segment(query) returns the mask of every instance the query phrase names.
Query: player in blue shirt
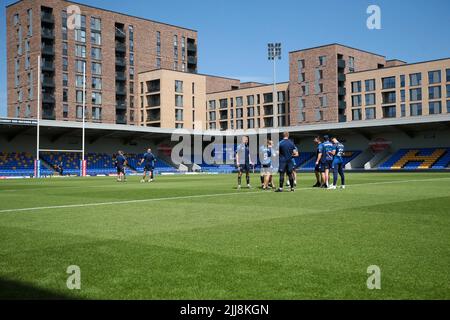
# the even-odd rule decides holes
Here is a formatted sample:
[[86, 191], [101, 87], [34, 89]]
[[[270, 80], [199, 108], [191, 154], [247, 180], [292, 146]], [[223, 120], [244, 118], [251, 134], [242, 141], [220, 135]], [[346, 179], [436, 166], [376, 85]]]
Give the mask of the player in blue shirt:
[[294, 181], [292, 171], [293, 173], [293, 165], [292, 158], [298, 156], [298, 152], [296, 147], [293, 142], [289, 138], [289, 132], [283, 132], [283, 140], [279, 144], [278, 155], [279, 153], [279, 164], [280, 182], [279, 187], [275, 192], [283, 192], [284, 178], [285, 174], [287, 174], [289, 179], [292, 193], [294, 190]]
[[[156, 158], [151, 151], [150, 147], [145, 154], [143, 156], [139, 164], [142, 165], [144, 162], [144, 169], [143, 176], [141, 182], [141, 183], [148, 182], [153, 182], [154, 176], [153, 172], [155, 166]], [[147, 178], [147, 173], [149, 173], [150, 178], [148, 181]]]
[[322, 176], [322, 183], [321, 188], [328, 188], [329, 182], [329, 172], [332, 167], [332, 163], [334, 155], [333, 156], [334, 147], [330, 140], [329, 136], [325, 134], [324, 139], [324, 143], [320, 144], [318, 149], [319, 153], [316, 163], [316, 165], [320, 165], [320, 169]]
[[[298, 186], [297, 185], [297, 179], [296, 181], [297, 175], [297, 170], [298, 166], [295, 157], [293, 157], [292, 160], [293, 167], [292, 176], [293, 174], [294, 187]], [[289, 179], [286, 184], [289, 188], [290, 184]], [[298, 150], [296, 147], [295, 151], [298, 155]]]
[[242, 175], [245, 171], [246, 177], [247, 187], [251, 189], [250, 180], [250, 166], [253, 165], [250, 154], [249, 142], [247, 136], [242, 136], [242, 143], [237, 147], [236, 154], [236, 165], [238, 169], [238, 189], [241, 189], [241, 183]]
[[[315, 169], [316, 184], [313, 185], [314, 189], [316, 187], [320, 187], [322, 184], [321, 176], [320, 171], [320, 162], [318, 165], [317, 162], [316, 162]], [[322, 142], [320, 137], [318, 136], [314, 138], [314, 142], [316, 145], [316, 160], [317, 161], [319, 153], [319, 146], [320, 146]]]
[[265, 190], [270, 190], [269, 187], [270, 182], [271, 184], [272, 176], [272, 159], [276, 154], [275, 150], [273, 148], [273, 142], [270, 140], [268, 140], [266, 145], [261, 146], [260, 151], [261, 172], [262, 188]]
[[331, 189], [336, 189], [337, 182], [338, 178], [338, 173], [341, 178], [341, 188], [345, 190], [345, 184], [344, 167], [345, 165], [344, 160], [344, 156], [345, 148], [343, 144], [338, 141], [336, 137], [332, 137], [332, 139], [331, 140], [334, 146], [334, 150], [333, 169], [333, 185], [328, 188]]
[[117, 154], [115, 163], [116, 165], [118, 177], [117, 180], [119, 182], [124, 182], [126, 181], [125, 170], [125, 166], [127, 165], [127, 161], [125, 156], [124, 155], [123, 151], [118, 150], [118, 156]]

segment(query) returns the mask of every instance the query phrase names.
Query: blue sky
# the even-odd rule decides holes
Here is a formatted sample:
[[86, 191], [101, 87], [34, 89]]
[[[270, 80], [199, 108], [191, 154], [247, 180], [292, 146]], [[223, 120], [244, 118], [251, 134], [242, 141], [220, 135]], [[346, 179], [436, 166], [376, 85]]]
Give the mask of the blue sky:
[[[318, 1], [284, 0], [273, 1], [263, 0], [184, 0], [157, 1], [153, 0], [79, 0], [78, 2], [159, 21], [183, 26], [197, 30], [199, 39], [199, 72], [240, 78], [244, 81], [252, 80], [265, 82], [272, 80], [272, 65], [267, 59], [266, 42], [281, 42], [283, 46], [283, 58], [278, 64], [278, 81], [288, 81], [288, 51], [336, 42], [385, 55], [389, 59], [396, 58], [410, 62], [450, 57], [449, 23], [450, 1], [446, 0], [324, 0]], [[2, 9], [0, 19], [3, 24], [0, 35], [0, 116], [6, 115], [6, 46], [5, 5], [16, 2], [12, 0], [2, 0]], [[382, 30], [369, 30], [366, 26], [367, 15], [366, 10], [370, 4], [378, 5], [381, 9]]]

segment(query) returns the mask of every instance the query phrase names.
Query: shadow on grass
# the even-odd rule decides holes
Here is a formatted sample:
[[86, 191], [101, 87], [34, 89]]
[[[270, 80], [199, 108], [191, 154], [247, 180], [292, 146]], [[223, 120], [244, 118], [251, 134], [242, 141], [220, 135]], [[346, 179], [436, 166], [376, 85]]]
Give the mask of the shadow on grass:
[[39, 288], [31, 284], [9, 279], [0, 278], [0, 299], [4, 300], [65, 300], [79, 299], [72, 296], [66, 295], [56, 292], [45, 289]]

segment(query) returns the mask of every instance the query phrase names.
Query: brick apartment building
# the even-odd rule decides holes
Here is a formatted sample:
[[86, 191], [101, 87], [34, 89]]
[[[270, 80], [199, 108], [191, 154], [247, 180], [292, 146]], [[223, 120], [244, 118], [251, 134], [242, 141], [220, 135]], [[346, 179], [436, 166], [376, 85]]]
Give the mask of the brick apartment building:
[[[38, 56], [41, 55], [42, 87], [42, 118], [61, 120], [80, 120], [82, 116], [83, 88], [83, 65], [86, 65], [86, 109], [87, 121], [135, 125], [139, 124], [137, 93], [139, 89], [137, 74], [142, 71], [163, 68], [173, 69], [191, 73], [197, 73], [197, 32], [193, 30], [61, 0], [22, 0], [6, 7], [8, 91], [8, 117], [36, 117]], [[66, 22], [72, 18], [73, 11], [69, 11], [71, 5], [76, 5], [80, 10], [80, 27], [72, 30]]]
[[[41, 116], [45, 119], [80, 121], [82, 117], [83, 83], [83, 66], [86, 65], [86, 107], [87, 121], [168, 128], [225, 130], [271, 128], [276, 122], [280, 127], [314, 124], [433, 115], [450, 112], [450, 59], [446, 59], [410, 64], [400, 60], [387, 60], [384, 56], [339, 44], [332, 44], [289, 52], [289, 82], [275, 84], [276, 97], [272, 85], [253, 82], [241, 83], [239, 79], [234, 79], [197, 73], [197, 31], [61, 0], [23, 0], [7, 6], [8, 117], [35, 118], [37, 99], [37, 56], [41, 55], [42, 86], [41, 105]], [[67, 27], [72, 14], [69, 6], [76, 4], [81, 11], [80, 26], [73, 30]]]

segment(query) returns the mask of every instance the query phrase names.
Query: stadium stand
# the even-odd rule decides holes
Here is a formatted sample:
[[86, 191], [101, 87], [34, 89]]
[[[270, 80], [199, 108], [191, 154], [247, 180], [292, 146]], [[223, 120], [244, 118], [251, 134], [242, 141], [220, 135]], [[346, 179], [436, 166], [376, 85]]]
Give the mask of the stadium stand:
[[450, 148], [420, 148], [416, 149], [401, 149], [396, 152], [384, 163], [380, 165], [378, 169], [384, 170], [403, 169], [409, 170], [420, 169], [443, 169], [448, 167], [450, 163]]
[[[300, 166], [300, 170], [312, 170], [315, 168], [315, 164], [316, 160], [315, 153], [312, 152], [308, 154], [310, 155], [304, 155], [306, 156], [304, 157], [309, 156], [309, 159], [305, 161], [303, 165]], [[345, 151], [344, 156], [344, 163], [346, 164], [354, 159], [363, 152], [359, 151]], [[303, 157], [301, 153], [300, 158]]]
[[[127, 157], [128, 165], [131, 169], [139, 173], [143, 173], [143, 171], [144, 167], [139, 165], [140, 160], [143, 158], [143, 154], [126, 154], [125, 156]], [[162, 173], [172, 173], [177, 172], [177, 169], [173, 167], [161, 159], [156, 155], [155, 170], [155, 174]]]
[[[10, 153], [6, 153], [0, 152], [0, 176], [34, 176], [34, 156], [30, 153], [21, 152], [17, 153], [14, 152]], [[40, 169], [42, 175], [50, 175], [53, 171], [44, 167]]]

